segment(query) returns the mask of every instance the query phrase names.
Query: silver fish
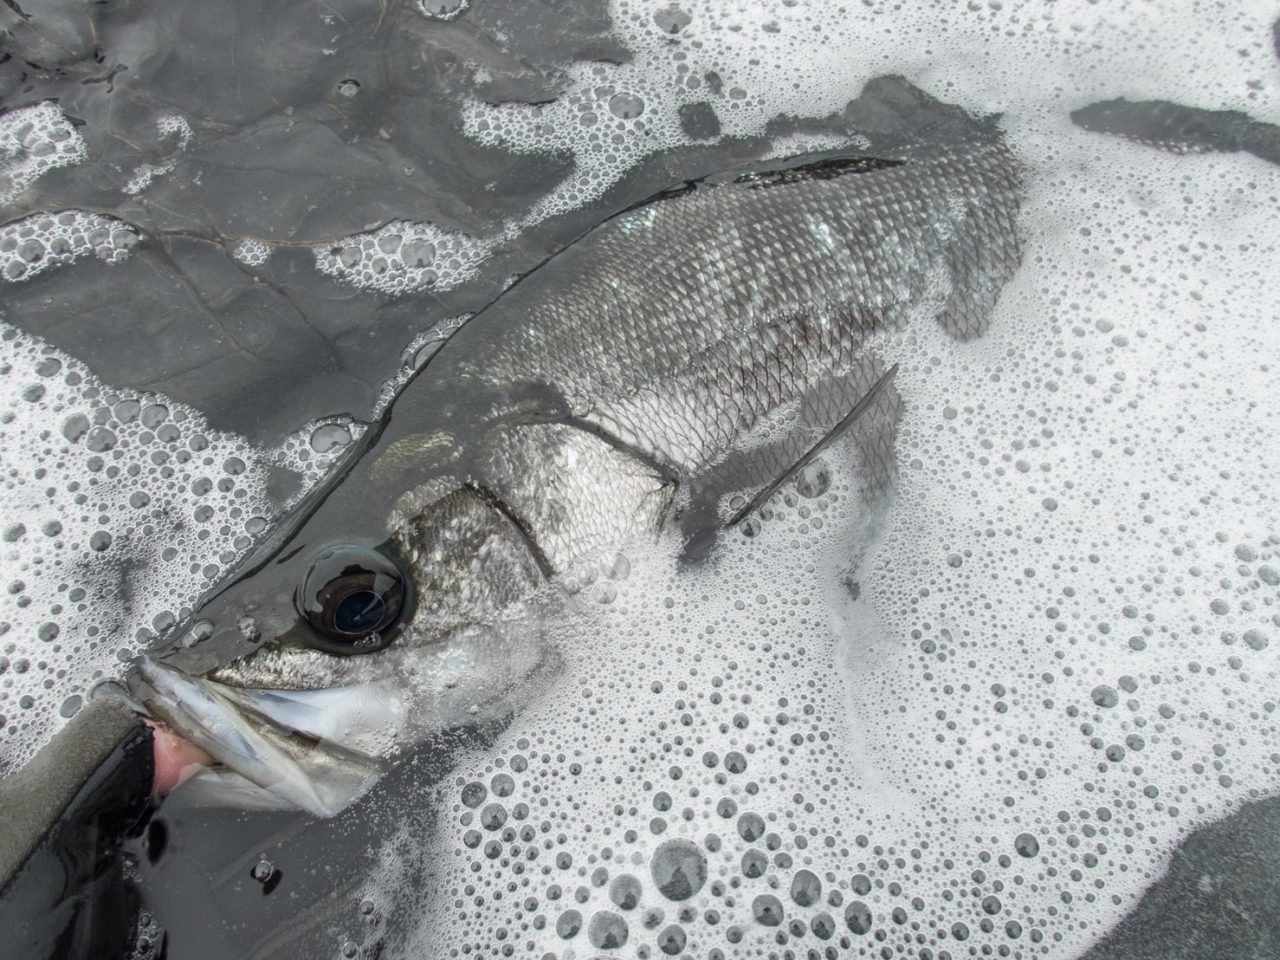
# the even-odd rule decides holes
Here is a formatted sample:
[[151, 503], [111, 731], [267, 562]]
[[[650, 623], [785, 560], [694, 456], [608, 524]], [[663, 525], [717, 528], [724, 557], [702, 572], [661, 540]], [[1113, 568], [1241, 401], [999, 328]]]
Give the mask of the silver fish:
[[680, 524], [691, 563], [707, 552], [716, 532], [735, 522], [829, 438], [844, 433], [859, 454], [867, 497], [889, 483], [899, 403], [890, 372], [868, 344], [876, 332], [935, 321], [959, 339], [980, 334], [1003, 285], [1018, 266], [1019, 169], [993, 118], [975, 118], [933, 100], [898, 78], [871, 82], [845, 116], [871, 139], [875, 153], [811, 158], [715, 177], [614, 216], [545, 263], [460, 329], [403, 391], [345, 474], [330, 484], [194, 615], [212, 637], [188, 649], [140, 660], [130, 683], [138, 701], [222, 765], [203, 776], [327, 816], [351, 803], [400, 755], [432, 734], [510, 714], [534, 674], [554, 671], [555, 657], [538, 626], [547, 609], [564, 602], [563, 582], [633, 537], [652, 537], [667, 524]]

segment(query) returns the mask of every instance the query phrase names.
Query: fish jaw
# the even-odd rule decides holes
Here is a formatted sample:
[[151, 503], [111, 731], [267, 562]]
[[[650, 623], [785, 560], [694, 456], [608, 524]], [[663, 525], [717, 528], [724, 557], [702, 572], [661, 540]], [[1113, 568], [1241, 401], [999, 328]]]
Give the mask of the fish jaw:
[[556, 674], [561, 660], [525, 616], [514, 616], [511, 620], [456, 630], [445, 640], [425, 650], [408, 644], [368, 656], [381, 659], [379, 670], [362, 673], [359, 682], [305, 689], [232, 685], [206, 675], [193, 675], [159, 659], [138, 658], [129, 677], [131, 699], [152, 717], [207, 754], [217, 765], [197, 771], [184, 789], [202, 791], [202, 801], [263, 809], [297, 807], [322, 818], [336, 815], [370, 789], [397, 756], [439, 732], [505, 720], [542, 688], [542, 679]]
[[205, 678], [192, 676], [155, 660], [140, 658], [131, 681], [132, 692], [154, 717], [248, 783], [318, 817], [332, 817], [355, 801], [380, 777], [383, 768], [376, 753], [368, 752], [384, 732], [397, 730], [404, 714], [396, 698], [376, 685], [315, 690], [258, 690], [233, 688]]

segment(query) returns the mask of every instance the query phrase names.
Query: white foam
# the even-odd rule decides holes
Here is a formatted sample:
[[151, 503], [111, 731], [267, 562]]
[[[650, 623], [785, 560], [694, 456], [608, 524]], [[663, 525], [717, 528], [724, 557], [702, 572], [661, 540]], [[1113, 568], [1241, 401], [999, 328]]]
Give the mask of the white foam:
[[241, 265], [249, 267], [256, 267], [264, 265], [270, 259], [272, 252], [270, 245], [263, 241], [255, 238], [250, 238], [235, 243], [230, 250], [230, 256]]
[[86, 151], [84, 140], [56, 103], [47, 101], [35, 105], [14, 110], [0, 116], [0, 204], [10, 204], [40, 177], [52, 169], [75, 164], [84, 158]]
[[[566, 669], [551, 693], [458, 767], [429, 816], [407, 815], [364, 893], [386, 919], [369, 924], [352, 902], [348, 938], [356, 947], [386, 936], [409, 955], [594, 955], [625, 928], [627, 941], [609, 954], [756, 956], [834, 948], [841, 954], [1077, 956], [1129, 910], [1187, 833], [1276, 788], [1280, 759], [1275, 690], [1280, 668], [1280, 519], [1273, 468], [1280, 458], [1274, 263], [1280, 170], [1248, 154], [1169, 155], [1070, 126], [1069, 110], [1100, 99], [1156, 97], [1274, 119], [1277, 88], [1269, 9], [1120, 11], [1083, 4], [994, 3], [941, 13], [869, 5], [681, 3], [690, 20], [676, 37], [646, 40], [656, 7], [617, 2], [612, 21], [635, 56], [634, 66], [573, 66], [582, 83], [648, 93], [646, 115], [660, 119], [685, 98], [677, 79], [712, 69], [745, 95], [725, 105], [726, 129], [745, 133], [776, 112], [819, 113], [854, 96], [868, 77], [899, 71], [937, 96], [982, 112], [1005, 110], [1004, 128], [1028, 167], [1024, 262], [983, 339], [959, 345], [928, 323], [879, 345], [907, 406], [896, 453], [903, 471], [881, 540], [849, 571], [866, 538], [846, 489], [836, 502], [785, 505], [754, 540], [730, 539], [710, 568], [678, 570], [673, 543], [630, 553], [630, 578], [610, 581], [586, 617], [557, 626]], [[532, 152], [553, 143], [578, 159], [568, 205], [616, 175], [608, 147], [567, 122], [590, 105], [584, 92], [549, 123], [530, 108], [468, 113], [468, 131]], [[690, 841], [706, 865], [706, 883], [686, 901], [663, 896], [651, 868], [656, 850], [674, 837]], [[612, 894], [623, 875], [639, 882], [639, 903], [625, 909]], [[802, 906], [809, 880], [805, 869], [822, 885], [821, 901]], [[823, 940], [811, 922], [830, 913], [835, 933]], [[743, 872], [749, 849], [764, 873]]]
[[355, 234], [332, 243], [321, 244], [313, 248], [318, 271], [358, 287], [376, 290], [394, 296], [425, 288], [449, 289], [472, 277], [497, 244], [497, 239], [477, 239], [424, 222], [393, 221], [371, 232]]
[[323, 478], [354, 442], [360, 438], [368, 428], [368, 424], [345, 415], [317, 418], [283, 439], [280, 444], [268, 453], [272, 461], [300, 475], [305, 486], [309, 487]]
[[0, 280], [13, 283], [29, 280], [51, 269], [71, 263], [91, 254], [106, 263], [118, 263], [128, 259], [141, 238], [133, 227], [113, 217], [75, 210], [64, 210], [56, 213], [37, 213], [0, 226]]
[[178, 155], [187, 149], [193, 136], [193, 131], [188, 121], [180, 115], [173, 114], [161, 116], [156, 123], [158, 140], [163, 144], [169, 144], [170, 158], [159, 163], [144, 163], [139, 165], [130, 179], [123, 188], [124, 193], [131, 196], [139, 194], [151, 185], [156, 178], [171, 173], [176, 167]]
[[[10, 326], [0, 324], [0, 448], [4, 453], [2, 481], [5, 507], [0, 543], [3, 589], [0, 608], [0, 774], [17, 768], [73, 714], [96, 681], [118, 675], [127, 659], [190, 610], [199, 595], [215, 583], [284, 509], [265, 495], [270, 461], [292, 464], [287, 453], [256, 448], [234, 435], [211, 429], [200, 413], [161, 395], [114, 389], [97, 379], [85, 364]], [[310, 456], [304, 476], [314, 480], [340, 450]]]
[[[677, 143], [678, 106], [711, 99], [726, 134], [757, 134], [774, 114], [814, 116], [839, 108], [873, 76], [898, 71], [936, 96], [983, 113], [997, 110], [1028, 171], [1025, 261], [984, 338], [958, 345], [927, 324], [879, 345], [907, 405], [897, 451], [903, 474], [878, 544], [849, 507], [856, 478], [836, 458], [837, 497], [783, 504], [755, 539], [729, 539], [711, 567], [679, 570], [671, 542], [637, 550], [585, 589], [587, 615], [555, 626], [566, 663], [561, 680], [489, 749], [466, 755], [434, 806], [415, 796], [361, 904], [352, 901], [348, 939], [354, 949], [392, 931], [411, 955], [593, 955], [592, 920], [608, 911], [624, 920], [629, 956], [676, 924], [691, 955], [746, 956], [837, 945], [842, 955], [964, 955], [987, 948], [1036, 957], [1075, 957], [1129, 909], [1187, 832], [1275, 789], [1280, 743], [1275, 717], [1280, 529], [1272, 465], [1280, 461], [1274, 360], [1277, 168], [1245, 153], [1174, 157], [1070, 126], [1069, 110], [1100, 99], [1157, 97], [1274, 120], [1278, 104], [1270, 9], [1259, 3], [1193, 11], [1011, 2], [927, 11], [884, 5], [682, 3], [688, 22], [661, 6], [616, 2], [611, 19], [635, 59], [624, 65], [568, 65], [573, 84], [561, 107], [466, 107], [469, 134], [528, 154], [568, 150], [573, 174], [521, 224], [595, 197], [649, 149]], [[172, 442], [119, 423], [104, 386], [72, 360], [8, 331], [0, 450], [30, 452], [30, 460], [6, 459], [6, 494], [26, 530], [0, 542], [8, 582], [0, 697], [15, 758], [58, 720], [57, 707], [169, 612], [180, 613], [248, 534], [268, 457], [234, 438], [202, 431], [210, 447], [176, 463], [200, 417], [190, 410]], [[700, 847], [708, 880], [688, 901], [658, 892], [649, 860], [673, 837]], [[100, 454], [57, 431], [77, 414], [131, 442]], [[791, 888], [803, 868], [822, 884], [821, 902], [802, 907]], [[624, 910], [609, 895], [621, 873], [639, 881], [639, 905]], [[619, 92], [645, 101], [638, 118], [600, 113]], [[853, 933], [844, 914], [856, 900], [882, 935]], [[195, 521], [192, 485], [207, 477], [213, 516]], [[91, 545], [97, 529], [110, 533], [120, 566], [105, 565]], [[128, 502], [139, 488], [169, 509], [154, 518]], [[359, 264], [383, 255], [377, 233], [360, 238]], [[583, 927], [569, 940], [555, 929], [571, 908]], [[744, 875], [746, 851], [764, 855], [763, 875]], [[824, 941], [811, 924], [824, 911], [837, 929]], [[229, 455], [246, 463], [237, 477], [218, 472]], [[297, 453], [325, 423], [312, 427], [281, 456]], [[135, 605], [122, 603], [118, 580], [127, 574]]]
[[446, 21], [455, 19], [463, 14], [470, 6], [470, 0], [416, 0], [416, 7], [419, 13], [429, 19]]
[[[1134, 11], [1115, 17], [1082, 0], [1071, 4], [995, 3], [936, 19], [932, 13], [865, 4], [855, 12], [816, 2], [742, 3], [711, 0], [673, 4], [616, 0], [611, 17], [618, 40], [633, 56], [627, 63], [589, 62], [565, 64], [566, 91], [552, 103], [495, 105], [475, 98], [462, 106], [464, 133], [483, 145], [533, 156], [572, 156], [573, 169], [561, 183], [490, 238], [465, 237], [429, 223], [393, 223], [372, 234], [357, 234], [316, 248], [318, 270], [352, 285], [396, 296], [429, 288], [445, 290], [469, 279], [498, 245], [546, 219], [595, 201], [646, 157], [700, 141], [682, 127], [680, 110], [704, 104], [714, 111], [722, 137], [760, 137], [777, 117], [816, 118], [839, 112], [867, 79], [887, 73], [904, 73], [939, 97], [985, 113], [1009, 110], [1013, 126], [1045, 122], [1047, 110], [1062, 119], [1080, 98], [1109, 95], [1102, 78], [1114, 76], [1134, 98], [1158, 97], [1209, 107], [1259, 108], [1274, 101], [1267, 15], [1241, 16], [1226, 30], [1211, 30], [1192, 20], [1173, 31], [1168, 12]], [[378, 238], [407, 231], [434, 243], [444, 236], [439, 258], [420, 257], [408, 268], [379, 248]], [[794, 132], [776, 137], [768, 156], [783, 156], [835, 146], [829, 133]], [[1242, 75], [1232, 84], [1220, 80], [1222, 99], [1207, 99], [1201, 79], [1231, 57]], [[1014, 73], [1021, 63], [1038, 74], [1035, 82]], [[992, 54], [996, 47], [1013, 49], [1009, 58]], [[449, 19], [465, 11], [448, 2]], [[1239, 37], [1244, 45], [1230, 46], [1228, 34]], [[922, 46], [921, 35], [938, 37]]]

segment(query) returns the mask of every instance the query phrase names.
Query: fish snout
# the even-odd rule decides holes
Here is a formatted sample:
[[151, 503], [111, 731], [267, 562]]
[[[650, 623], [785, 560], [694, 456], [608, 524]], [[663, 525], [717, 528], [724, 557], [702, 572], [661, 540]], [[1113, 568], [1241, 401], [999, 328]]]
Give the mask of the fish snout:
[[[226, 781], [229, 773], [242, 782], [228, 785], [242, 795], [250, 784], [278, 800], [321, 817], [334, 816], [365, 792], [383, 771], [375, 753], [365, 752], [385, 738], [396, 722], [394, 702], [378, 701], [378, 690], [339, 688], [319, 690], [255, 690], [235, 688], [189, 673], [145, 656], [137, 661], [127, 683], [131, 693], [150, 715], [171, 731], [158, 738], [158, 763], [201, 757], [226, 769], [211, 776], [196, 772], [196, 779]], [[190, 749], [166, 739], [177, 735]]]

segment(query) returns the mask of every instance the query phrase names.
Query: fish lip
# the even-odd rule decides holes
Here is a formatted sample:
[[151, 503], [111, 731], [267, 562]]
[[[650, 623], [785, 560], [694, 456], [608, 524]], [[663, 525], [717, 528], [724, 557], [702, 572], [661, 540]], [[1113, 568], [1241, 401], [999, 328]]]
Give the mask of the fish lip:
[[331, 818], [359, 797], [383, 772], [377, 759], [333, 743], [288, 721], [281, 710], [271, 710], [269, 696], [305, 696], [309, 691], [270, 691], [240, 690], [202, 677], [194, 676], [146, 656], [136, 660], [128, 682], [130, 692], [153, 716], [243, 778], [318, 817]]

